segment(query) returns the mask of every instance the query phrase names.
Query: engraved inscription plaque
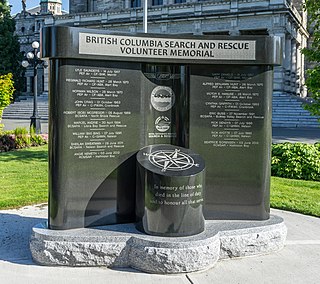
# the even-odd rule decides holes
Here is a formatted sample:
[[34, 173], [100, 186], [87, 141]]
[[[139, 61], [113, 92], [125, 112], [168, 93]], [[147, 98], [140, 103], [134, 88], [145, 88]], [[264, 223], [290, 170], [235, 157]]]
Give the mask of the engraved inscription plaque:
[[[66, 229], [132, 222], [145, 217], [150, 221], [144, 229], [156, 234], [189, 235], [200, 231], [202, 208], [205, 219], [225, 219], [264, 220], [269, 218], [270, 159], [271, 137], [271, 106], [273, 66], [280, 63], [280, 41], [275, 37], [255, 36], [228, 37], [224, 36], [179, 36], [171, 35], [110, 33], [106, 31], [57, 26], [44, 28], [42, 34], [42, 56], [50, 60], [49, 125], [49, 228], [54, 229]], [[205, 182], [189, 183], [192, 173], [179, 185], [175, 183], [176, 166], [187, 172], [193, 164], [189, 154], [184, 155], [179, 147], [187, 148], [203, 157], [206, 165]], [[142, 195], [136, 179], [142, 179], [141, 172], [137, 175], [136, 155], [142, 148], [156, 144], [168, 144], [160, 149], [154, 149], [145, 156], [157, 174], [149, 175], [154, 182], [148, 184], [146, 195]], [[157, 231], [154, 226], [161, 210], [165, 210], [168, 214], [166, 223]], [[180, 223], [170, 218], [174, 216], [183, 216], [184, 209], [189, 217]], [[193, 220], [190, 208], [195, 209], [198, 215], [189, 225], [187, 219]], [[185, 229], [192, 223], [198, 223], [194, 231]], [[164, 184], [156, 182], [163, 179]]]

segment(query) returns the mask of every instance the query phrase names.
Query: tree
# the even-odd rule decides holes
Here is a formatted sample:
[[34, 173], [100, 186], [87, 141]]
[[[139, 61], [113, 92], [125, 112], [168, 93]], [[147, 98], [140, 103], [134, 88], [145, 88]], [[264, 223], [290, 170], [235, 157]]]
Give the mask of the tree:
[[1, 124], [2, 116], [3, 111], [5, 107], [6, 107], [10, 104], [14, 90], [14, 86], [11, 73], [4, 75], [0, 75], [0, 133], [4, 125]]
[[7, 0], [0, 0], [0, 75], [12, 73], [15, 89], [16, 91], [14, 95], [15, 97], [23, 90], [24, 82], [24, 71], [20, 63], [23, 57], [20, 51], [20, 46], [17, 35], [14, 35], [15, 29], [15, 22], [12, 18], [10, 14], [10, 8], [8, 5]]
[[306, 109], [307, 109], [314, 115], [320, 115], [320, 0], [305, 0], [304, 7], [308, 14], [309, 20], [309, 27], [311, 30], [312, 38], [312, 42], [310, 47], [303, 50], [303, 53], [306, 57], [314, 66], [312, 69], [307, 70], [307, 75], [306, 84], [310, 95], [313, 100], [313, 103], [309, 105], [306, 105]]

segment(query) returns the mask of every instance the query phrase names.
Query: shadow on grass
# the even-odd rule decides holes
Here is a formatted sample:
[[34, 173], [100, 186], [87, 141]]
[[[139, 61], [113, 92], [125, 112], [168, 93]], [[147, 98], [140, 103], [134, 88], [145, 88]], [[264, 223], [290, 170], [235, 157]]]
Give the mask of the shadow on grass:
[[39, 223], [47, 221], [43, 218], [28, 217], [22, 216], [16, 214], [12, 214], [4, 213], [0, 212], [0, 260], [1, 260], [13, 263], [28, 265], [34, 265], [29, 247], [29, 242], [31, 234], [32, 227]]
[[48, 160], [48, 151], [43, 149], [44, 148], [38, 149], [34, 149], [30, 148], [30, 149], [17, 150], [8, 152], [4, 152], [0, 153], [0, 162], [8, 162], [17, 161], [25, 163], [38, 162], [47, 162]]

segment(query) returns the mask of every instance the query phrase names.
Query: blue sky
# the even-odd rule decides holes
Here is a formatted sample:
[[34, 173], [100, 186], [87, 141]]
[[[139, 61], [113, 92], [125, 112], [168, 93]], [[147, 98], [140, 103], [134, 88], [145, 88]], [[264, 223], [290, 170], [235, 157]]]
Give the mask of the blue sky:
[[[12, 5], [11, 12], [12, 15], [18, 13], [22, 10], [22, 7], [21, 0], [7, 0], [9, 3], [9, 5]], [[39, 5], [40, 1], [41, 0], [26, 0], [26, 3], [27, 9], [30, 8], [34, 7], [38, 5]], [[69, 0], [62, 0], [62, 4], [63, 10], [69, 10]]]

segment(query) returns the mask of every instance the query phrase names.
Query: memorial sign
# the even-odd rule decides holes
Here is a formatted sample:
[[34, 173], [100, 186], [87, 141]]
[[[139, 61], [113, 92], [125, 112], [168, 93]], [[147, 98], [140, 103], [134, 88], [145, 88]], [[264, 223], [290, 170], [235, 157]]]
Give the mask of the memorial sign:
[[190, 81], [190, 105], [194, 106], [190, 116], [190, 142], [189, 147], [206, 158], [210, 164], [207, 168], [207, 198], [215, 202], [206, 205], [205, 214], [215, 219], [253, 219], [258, 218], [267, 219], [269, 215], [270, 160], [271, 150], [270, 146], [271, 136], [271, 110], [272, 98], [271, 94], [272, 78], [272, 72], [268, 66], [227, 66], [222, 67], [218, 66], [212, 66], [204, 68], [195, 65], [191, 70]]
[[205, 60], [209, 59], [218, 60], [255, 60], [256, 50], [255, 52], [256, 45], [254, 40], [216, 40], [210, 39], [210, 40], [190, 38], [191, 39], [173, 38], [167, 38], [143, 36], [109, 35], [94, 35], [89, 33], [79, 32], [79, 54], [101, 55], [111, 57], [124, 57], [151, 58], [152, 60], [159, 59], [178, 59], [191, 60], [195, 59], [200, 60]]
[[103, 30], [92, 30], [57, 26], [45, 28], [42, 34], [42, 56], [50, 59], [50, 102], [49, 125], [50, 136], [49, 173], [49, 228], [54, 229], [65, 229], [136, 221], [136, 153], [145, 146], [156, 144], [168, 144], [189, 148], [202, 156], [206, 164], [206, 187], [203, 206], [206, 219], [267, 219], [269, 215], [269, 193], [270, 171], [272, 66], [279, 63], [279, 43], [277, 39], [266, 37], [229, 37], [144, 35], [110, 34]]

